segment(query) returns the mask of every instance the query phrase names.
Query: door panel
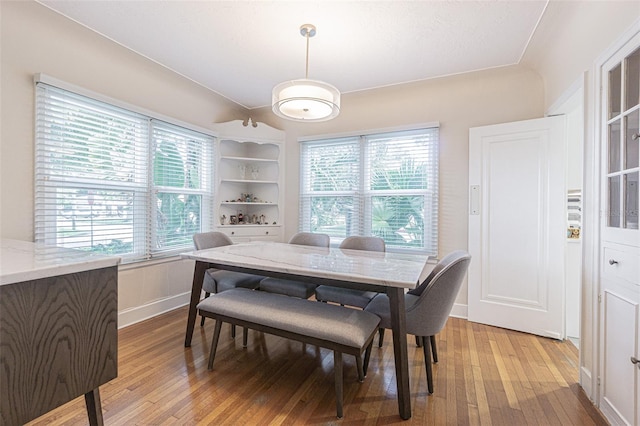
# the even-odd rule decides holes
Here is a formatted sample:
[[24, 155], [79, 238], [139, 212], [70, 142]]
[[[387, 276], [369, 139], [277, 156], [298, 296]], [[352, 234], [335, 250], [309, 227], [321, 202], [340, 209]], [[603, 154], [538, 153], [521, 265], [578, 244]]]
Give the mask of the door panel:
[[564, 250], [566, 234], [565, 212], [566, 206], [566, 146], [563, 116], [470, 129], [470, 185], [479, 187], [479, 208], [472, 210], [469, 217], [469, 248], [473, 258], [469, 274], [469, 298], [468, 314], [469, 320], [556, 338], [564, 338]]

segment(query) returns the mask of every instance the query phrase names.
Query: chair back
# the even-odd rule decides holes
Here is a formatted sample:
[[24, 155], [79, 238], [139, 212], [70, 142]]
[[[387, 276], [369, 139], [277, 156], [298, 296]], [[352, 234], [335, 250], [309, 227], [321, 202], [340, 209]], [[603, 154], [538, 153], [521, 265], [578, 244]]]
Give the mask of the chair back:
[[431, 336], [440, 332], [446, 323], [467, 271], [472, 257], [466, 251], [456, 250], [442, 259], [437, 266], [438, 270], [431, 279], [427, 278], [420, 287], [425, 286], [422, 290], [417, 301], [407, 308], [407, 332], [419, 336]]
[[303, 245], [312, 246], [324, 247], [328, 248], [330, 244], [330, 238], [327, 234], [304, 232], [300, 232], [290, 237], [289, 244]]
[[363, 250], [367, 251], [386, 252], [385, 243], [383, 239], [379, 237], [369, 236], [350, 236], [343, 240], [339, 247], [342, 249]]
[[440, 260], [425, 279], [419, 286], [407, 292], [410, 294], [420, 296], [429, 284], [434, 277], [448, 265], [459, 257], [463, 251], [457, 250], [448, 254]]
[[193, 235], [193, 239], [196, 250], [200, 250], [223, 246], [229, 245], [233, 244], [232, 240], [225, 234], [217, 231], [213, 231], [211, 232], [197, 233]]

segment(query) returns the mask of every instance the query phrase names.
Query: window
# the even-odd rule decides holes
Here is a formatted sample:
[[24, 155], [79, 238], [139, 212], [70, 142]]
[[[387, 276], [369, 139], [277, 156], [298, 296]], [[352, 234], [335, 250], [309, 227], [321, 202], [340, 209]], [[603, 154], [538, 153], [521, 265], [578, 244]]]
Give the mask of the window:
[[300, 227], [302, 231], [328, 233], [335, 242], [351, 235], [371, 235], [383, 237], [389, 251], [414, 250], [437, 255], [438, 172], [438, 127], [352, 137], [307, 141], [301, 143]]
[[212, 194], [213, 137], [39, 82], [36, 88], [36, 174], [35, 227], [36, 241], [59, 246], [121, 256], [124, 263], [172, 255], [193, 247], [192, 234], [211, 228]]

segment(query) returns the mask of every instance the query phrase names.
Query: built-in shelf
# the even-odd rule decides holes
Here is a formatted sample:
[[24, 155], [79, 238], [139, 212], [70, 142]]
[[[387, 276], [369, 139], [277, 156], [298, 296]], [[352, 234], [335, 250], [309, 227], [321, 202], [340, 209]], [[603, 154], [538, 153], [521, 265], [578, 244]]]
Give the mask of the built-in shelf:
[[[242, 125], [242, 120], [216, 126], [220, 131], [217, 141], [217, 225], [220, 231], [224, 232], [235, 241], [243, 241], [257, 239], [282, 240], [281, 231], [283, 196], [283, 180], [282, 169], [284, 133], [261, 123], [256, 127]], [[237, 201], [246, 199], [251, 201]]]

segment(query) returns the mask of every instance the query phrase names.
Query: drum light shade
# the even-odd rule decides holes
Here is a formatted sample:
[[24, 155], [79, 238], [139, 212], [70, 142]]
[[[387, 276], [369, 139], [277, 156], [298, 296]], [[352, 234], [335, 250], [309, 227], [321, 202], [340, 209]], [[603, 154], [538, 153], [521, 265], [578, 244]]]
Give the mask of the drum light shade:
[[272, 92], [272, 108], [274, 113], [280, 117], [291, 120], [313, 122], [330, 120], [338, 115], [340, 111], [340, 91], [332, 85], [321, 81], [308, 79], [309, 59], [309, 38], [316, 35], [316, 27], [310, 24], [305, 24], [300, 27], [300, 32], [306, 39], [306, 73], [304, 79], [286, 81], [275, 86]]
[[284, 82], [279, 84], [273, 89], [272, 100], [273, 112], [280, 117], [287, 119], [301, 121], [322, 121], [329, 120], [337, 116], [340, 111], [340, 92], [332, 85], [319, 81], [307, 79], [301, 79]]

